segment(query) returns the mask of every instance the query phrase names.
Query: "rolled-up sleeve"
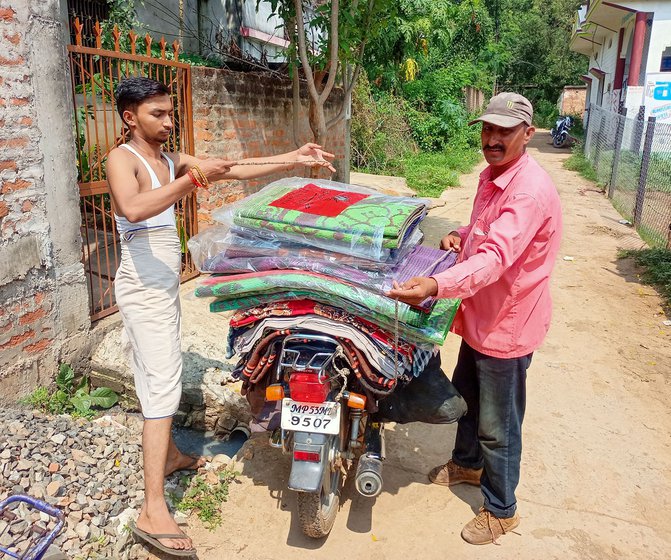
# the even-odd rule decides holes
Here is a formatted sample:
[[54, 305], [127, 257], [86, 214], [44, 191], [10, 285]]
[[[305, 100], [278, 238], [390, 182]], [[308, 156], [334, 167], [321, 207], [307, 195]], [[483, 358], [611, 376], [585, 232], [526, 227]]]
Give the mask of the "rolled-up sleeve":
[[[507, 269], [511, 267], [528, 246], [541, 226], [544, 214], [535, 197], [525, 193], [520, 193], [511, 198], [501, 209], [499, 217], [490, 224], [488, 233], [474, 254], [447, 270], [432, 277], [438, 282], [438, 298], [458, 298], [463, 299], [471, 296], [484, 287], [496, 282]], [[462, 235], [462, 250], [467, 239]], [[459, 228], [465, 229], [468, 235], [470, 228]]]

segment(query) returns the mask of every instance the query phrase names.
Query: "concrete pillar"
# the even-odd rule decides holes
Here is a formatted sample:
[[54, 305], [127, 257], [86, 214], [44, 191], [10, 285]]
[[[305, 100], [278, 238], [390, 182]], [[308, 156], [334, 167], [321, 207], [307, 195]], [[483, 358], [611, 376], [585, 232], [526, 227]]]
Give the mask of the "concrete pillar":
[[637, 12], [636, 17], [633, 40], [630, 67], [628, 80], [628, 84], [634, 86], [640, 85], [640, 72], [645, 39], [647, 16], [647, 12]]

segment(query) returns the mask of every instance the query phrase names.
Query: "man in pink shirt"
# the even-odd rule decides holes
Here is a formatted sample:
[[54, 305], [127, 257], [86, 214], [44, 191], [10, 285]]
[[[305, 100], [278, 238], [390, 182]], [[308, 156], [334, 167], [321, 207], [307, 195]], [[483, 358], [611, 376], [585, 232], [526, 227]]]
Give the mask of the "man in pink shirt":
[[550, 277], [559, 247], [562, 228], [561, 208], [557, 190], [548, 175], [525, 150], [534, 133], [531, 103], [520, 94], [502, 93], [492, 98], [483, 115], [471, 123], [482, 122], [481, 140], [485, 158], [489, 165], [481, 174], [469, 224], [452, 232], [442, 239], [441, 247], [460, 252], [460, 260], [454, 267], [433, 277], [414, 278], [390, 291], [389, 296], [414, 305], [429, 296], [463, 299], [452, 329], [463, 338], [452, 382], [468, 404], [468, 412], [460, 419], [451, 461], [430, 471], [429, 478], [433, 483], [448, 486], [464, 483], [481, 486], [485, 504], [479, 514], [462, 529], [462, 537], [471, 544], [488, 544], [519, 525], [515, 494], [519, 478], [522, 442], [521, 429], [526, 403], [526, 375], [533, 353], [541, 344], [548, 330], [551, 316]]

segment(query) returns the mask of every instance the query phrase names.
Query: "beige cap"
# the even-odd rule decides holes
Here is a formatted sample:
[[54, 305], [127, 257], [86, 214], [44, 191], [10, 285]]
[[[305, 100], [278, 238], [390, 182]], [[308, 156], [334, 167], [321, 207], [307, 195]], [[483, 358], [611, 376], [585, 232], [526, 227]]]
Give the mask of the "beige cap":
[[531, 126], [533, 114], [533, 108], [531, 102], [523, 96], [512, 92], [505, 92], [492, 97], [486, 108], [484, 113], [478, 118], [468, 123], [470, 125], [480, 122], [490, 123], [505, 128], [511, 128], [516, 126], [523, 122], [529, 126]]

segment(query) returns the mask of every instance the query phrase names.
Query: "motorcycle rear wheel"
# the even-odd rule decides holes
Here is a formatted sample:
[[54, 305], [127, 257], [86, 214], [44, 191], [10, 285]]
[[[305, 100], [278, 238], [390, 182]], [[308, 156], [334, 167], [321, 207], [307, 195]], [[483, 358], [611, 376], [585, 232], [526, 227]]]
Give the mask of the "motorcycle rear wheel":
[[[298, 514], [302, 530], [305, 535], [315, 539], [327, 536], [332, 529], [339, 507], [340, 489], [342, 478], [341, 468], [336, 467], [334, 471], [330, 471], [326, 476], [330, 476], [328, 483], [324, 481], [319, 493], [298, 492], [297, 498]], [[333, 445], [337, 447], [337, 438], [333, 438]]]
[[557, 136], [553, 137], [553, 145], [555, 148], [559, 148], [563, 147], [565, 143], [567, 138], [567, 134], [558, 134]]

